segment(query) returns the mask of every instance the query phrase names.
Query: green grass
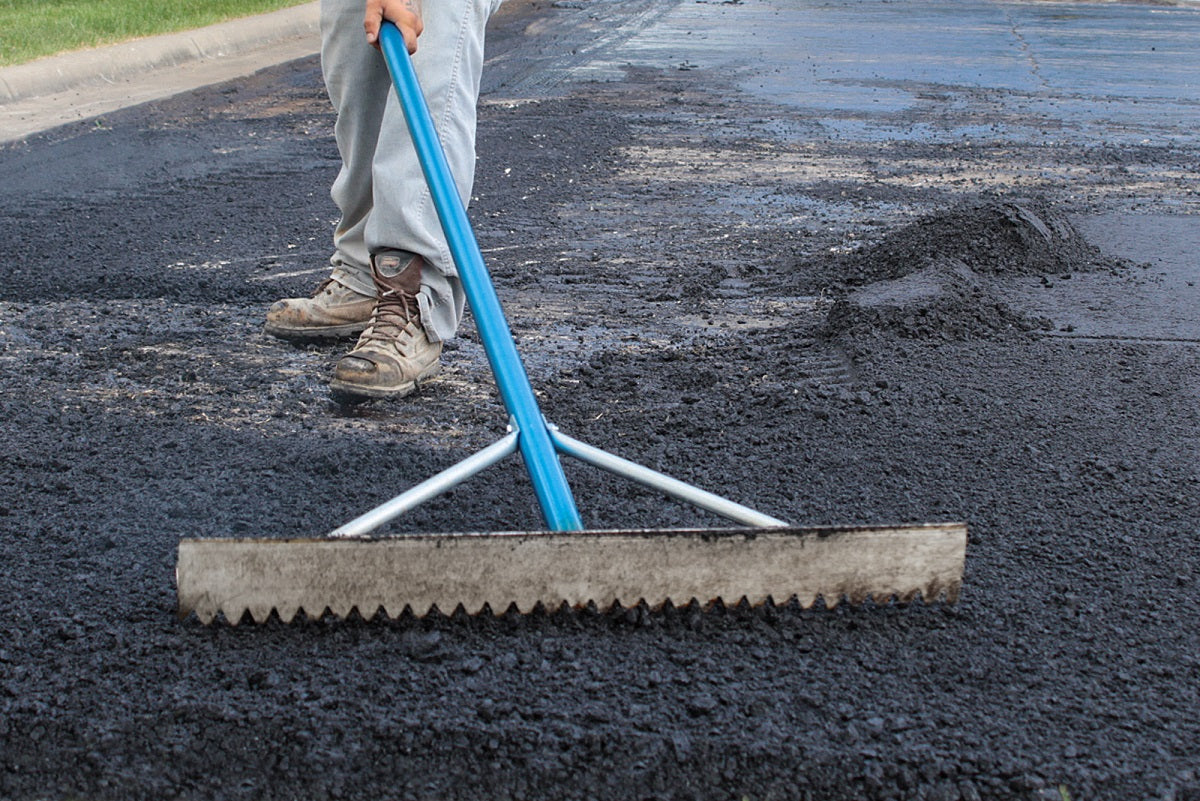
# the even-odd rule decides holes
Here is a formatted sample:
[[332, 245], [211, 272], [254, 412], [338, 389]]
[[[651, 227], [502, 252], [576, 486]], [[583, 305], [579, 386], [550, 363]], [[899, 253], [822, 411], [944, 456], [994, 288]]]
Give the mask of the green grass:
[[0, 66], [16, 64], [51, 54], [199, 27], [235, 18], [302, 4], [306, 0], [0, 0]]

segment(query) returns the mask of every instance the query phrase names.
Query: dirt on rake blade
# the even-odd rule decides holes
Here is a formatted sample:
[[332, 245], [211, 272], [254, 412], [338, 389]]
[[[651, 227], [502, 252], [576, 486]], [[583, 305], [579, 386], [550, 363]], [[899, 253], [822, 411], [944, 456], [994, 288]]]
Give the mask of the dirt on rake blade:
[[952, 523], [869, 527], [763, 528], [408, 535], [364, 538], [260, 539], [189, 539], [179, 543], [177, 577], [180, 617], [194, 613], [206, 625], [219, 616], [236, 625], [247, 611], [255, 622], [265, 622], [273, 611], [286, 623], [301, 612], [314, 619], [328, 613], [345, 618], [355, 609], [362, 617], [399, 616], [407, 608], [420, 617], [434, 608], [448, 613], [461, 605], [469, 614], [490, 610], [578, 607], [593, 603], [598, 607], [675, 604], [748, 601], [752, 605], [796, 599], [806, 608], [821, 598], [827, 603], [925, 599], [955, 602], [961, 587], [967, 536], [965, 524]]

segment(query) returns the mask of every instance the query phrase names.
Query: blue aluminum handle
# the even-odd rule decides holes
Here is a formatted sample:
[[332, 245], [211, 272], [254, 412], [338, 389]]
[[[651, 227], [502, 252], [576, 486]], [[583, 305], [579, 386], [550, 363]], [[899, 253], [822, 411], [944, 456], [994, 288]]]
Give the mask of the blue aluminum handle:
[[576, 531], [584, 529], [578, 510], [526, 372], [521, 361], [465, 209], [454, 182], [401, 33], [395, 25], [386, 21], [381, 28], [380, 41], [434, 204], [504, 404], [519, 433], [519, 446], [547, 527], [554, 531]]

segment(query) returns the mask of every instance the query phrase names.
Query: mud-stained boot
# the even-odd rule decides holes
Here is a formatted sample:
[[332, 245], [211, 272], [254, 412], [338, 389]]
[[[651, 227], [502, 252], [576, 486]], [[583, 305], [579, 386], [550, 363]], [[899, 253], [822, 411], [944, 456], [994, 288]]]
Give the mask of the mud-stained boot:
[[430, 342], [421, 321], [417, 299], [423, 262], [419, 256], [400, 251], [389, 251], [372, 258], [372, 270], [378, 297], [368, 325], [361, 335], [354, 349], [337, 363], [330, 386], [334, 398], [341, 402], [352, 403], [375, 398], [402, 397], [412, 393], [421, 381], [436, 374], [440, 369], [441, 342]]
[[331, 277], [320, 284], [310, 298], [290, 298], [277, 301], [268, 309], [264, 332], [283, 339], [297, 341], [344, 338], [360, 334], [366, 327], [375, 304], [375, 298], [358, 293]]

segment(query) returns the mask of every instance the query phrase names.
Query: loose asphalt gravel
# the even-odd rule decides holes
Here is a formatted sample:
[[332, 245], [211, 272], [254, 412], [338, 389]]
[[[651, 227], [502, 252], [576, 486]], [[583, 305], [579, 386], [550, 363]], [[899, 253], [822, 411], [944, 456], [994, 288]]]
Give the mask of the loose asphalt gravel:
[[[1198, 145], [1189, 132], [1139, 145], [1015, 133], [1042, 122], [1016, 113], [969, 142], [956, 133], [966, 116], [994, 113], [997, 94], [943, 85], [941, 100], [878, 118], [813, 111], [742, 90], [726, 72], [688, 63], [572, 82], [551, 82], [573, 31], [586, 39], [626, 2], [514, 6], [495, 21], [472, 218], [548, 418], [570, 434], [800, 524], [966, 520], [972, 533], [960, 603], [816, 607], [631, 609], [210, 626], [175, 618], [174, 551], [181, 536], [319, 535], [500, 436], [504, 416], [471, 322], [446, 354], [446, 373], [408, 400], [339, 408], [323, 383], [347, 343], [293, 347], [261, 334], [262, 312], [277, 297], [308, 292], [321, 276], [335, 214], [326, 191], [337, 167], [330, 109], [312, 59], [0, 148], [0, 231], [5, 269], [0, 291], [0, 599], [0, 797], [8, 799], [1164, 799], [1200, 799], [1200, 627], [1197, 623], [1200, 499], [1197, 337], [1078, 336], [1056, 316], [1078, 307], [1077, 287], [1101, 278], [1130, 295], [1163, 289], [1150, 260], [1120, 258], [1080, 233], [1088, 217], [1193, 214]], [[392, 531], [521, 530], [541, 527], [520, 463], [512, 461], [402, 518]], [[588, 524], [595, 527], [715, 525], [717, 520], [573, 463], [567, 471]], [[1014, 301], [1033, 288], [1055, 301], [1036, 308]]]

